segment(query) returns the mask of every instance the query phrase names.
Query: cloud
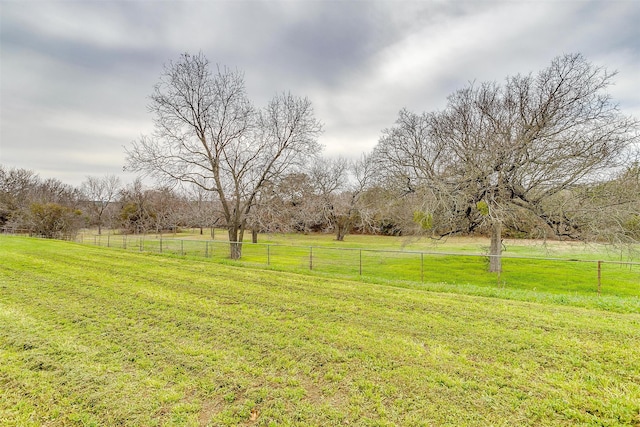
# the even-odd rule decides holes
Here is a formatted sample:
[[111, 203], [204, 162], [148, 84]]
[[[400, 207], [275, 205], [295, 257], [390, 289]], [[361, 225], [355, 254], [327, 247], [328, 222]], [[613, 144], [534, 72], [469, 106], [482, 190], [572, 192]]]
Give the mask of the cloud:
[[265, 105], [275, 93], [285, 91], [310, 98], [326, 130], [321, 140], [329, 154], [357, 155], [374, 147], [381, 130], [392, 125], [402, 107], [419, 112], [443, 108], [448, 94], [474, 80], [502, 81], [507, 75], [534, 72], [548, 65], [552, 58], [563, 53], [580, 52], [593, 62], [620, 71], [610, 92], [625, 111], [640, 117], [640, 81], [636, 78], [640, 63], [640, 2], [620, 0], [527, 2], [504, 0], [472, 2], [439, 0], [423, 1], [181, 1], [177, 0], [157, 1], [115, 0], [111, 1], [4, 1], [0, 13], [0, 163], [33, 169], [44, 175], [63, 176], [75, 185], [90, 173], [120, 173], [124, 157], [123, 146], [152, 128], [152, 118], [147, 111], [148, 98], [162, 71], [163, 64], [186, 52], [203, 52], [212, 62], [244, 71], [249, 95], [258, 106]]
[[97, 135], [101, 137], [119, 139], [126, 139], [143, 131], [143, 133], [152, 131], [151, 125], [143, 126], [140, 121], [129, 120], [120, 116], [101, 116], [89, 113], [72, 110], [70, 111], [56, 111], [44, 119], [42, 124], [45, 128], [61, 132], [78, 134], [88, 136], [93, 135]]

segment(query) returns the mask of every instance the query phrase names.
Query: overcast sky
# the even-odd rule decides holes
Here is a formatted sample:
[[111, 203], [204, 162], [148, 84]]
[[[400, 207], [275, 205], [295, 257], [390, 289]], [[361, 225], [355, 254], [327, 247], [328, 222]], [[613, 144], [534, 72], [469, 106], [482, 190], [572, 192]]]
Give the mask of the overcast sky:
[[320, 139], [327, 155], [356, 156], [375, 147], [382, 129], [392, 126], [401, 107], [417, 112], [441, 110], [449, 94], [473, 81], [502, 81], [508, 75], [533, 73], [547, 66], [554, 57], [567, 53], [582, 53], [589, 61], [619, 72], [610, 91], [624, 112], [640, 118], [640, 0], [534, 0], [316, 1], [120, 0], [0, 0], [0, 165], [30, 169], [44, 178], [56, 178], [76, 186], [88, 176], [120, 175], [125, 181], [131, 178], [121, 172], [125, 161], [124, 147], [152, 129], [152, 116], [146, 111], [152, 89], [167, 62], [184, 53], [203, 53], [211, 62], [244, 71], [249, 97], [261, 107], [276, 93], [286, 91], [309, 98], [326, 130]]

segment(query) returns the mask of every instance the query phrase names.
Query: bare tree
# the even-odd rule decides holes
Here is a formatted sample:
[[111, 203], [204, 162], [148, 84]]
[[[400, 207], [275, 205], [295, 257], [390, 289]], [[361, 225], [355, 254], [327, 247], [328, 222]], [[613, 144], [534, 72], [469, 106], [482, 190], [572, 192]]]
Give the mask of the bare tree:
[[363, 154], [359, 159], [353, 161], [341, 157], [333, 158], [321, 158], [314, 165], [310, 173], [311, 179], [316, 189], [315, 194], [315, 210], [322, 216], [322, 220], [334, 231], [337, 241], [343, 241], [346, 236], [359, 223], [366, 222], [370, 216], [370, 211], [362, 202], [362, 197], [372, 181], [373, 173], [373, 165], [370, 160], [369, 156]]
[[145, 233], [155, 227], [156, 215], [151, 206], [150, 200], [150, 192], [144, 186], [140, 178], [136, 178], [132, 183], [120, 190], [118, 200], [120, 207], [119, 218], [124, 231], [137, 234]]
[[121, 187], [120, 179], [114, 175], [108, 175], [103, 177], [96, 177], [88, 176], [86, 180], [80, 185], [80, 191], [84, 199], [87, 208], [92, 218], [92, 222], [98, 226], [98, 234], [102, 234], [102, 228], [105, 221], [105, 216], [115, 200]]
[[314, 214], [310, 217], [312, 222], [323, 224], [327, 229], [336, 231], [336, 238], [338, 238], [338, 233], [336, 225], [336, 207], [335, 203], [338, 196], [345, 188], [348, 176], [348, 160], [343, 157], [330, 158], [328, 157], [318, 157], [310, 169], [309, 176], [314, 189], [313, 197], [307, 199], [306, 202], [310, 207], [307, 211]]
[[32, 190], [30, 196], [31, 200], [35, 202], [48, 203], [58, 203], [74, 209], [78, 208], [81, 197], [80, 196], [79, 190], [68, 184], [66, 184], [55, 178], [48, 178], [39, 182]]
[[214, 193], [205, 190], [197, 186], [191, 185], [186, 187], [185, 192], [185, 196], [187, 200], [187, 223], [192, 227], [199, 228], [201, 236], [204, 234], [204, 228], [210, 228], [210, 238], [215, 239], [215, 228], [221, 221], [222, 215], [215, 197]]
[[263, 186], [257, 199], [257, 203], [250, 216], [251, 229], [271, 233], [298, 232], [305, 233], [322, 226], [322, 213], [317, 202], [316, 188], [309, 174], [298, 171], [286, 175], [274, 182], [270, 182]]
[[25, 218], [29, 213], [29, 204], [32, 203], [32, 195], [36, 188], [40, 185], [41, 181], [37, 174], [30, 170], [11, 168], [7, 169], [0, 165], [0, 226], [9, 229], [14, 230], [27, 227], [24, 223]]
[[187, 223], [187, 203], [186, 198], [179, 194], [172, 188], [165, 186], [147, 190], [147, 202], [149, 207], [154, 216], [154, 224], [155, 232], [161, 235], [165, 230], [176, 234], [180, 228]]
[[248, 216], [256, 202], [256, 198], [261, 188], [267, 183], [299, 166], [319, 151], [320, 147], [316, 140], [323, 128], [315, 118], [310, 100], [286, 94], [277, 95], [263, 110], [256, 110], [247, 97], [243, 76], [240, 72], [218, 67], [212, 71], [208, 60], [201, 54], [193, 56], [184, 53], [179, 61], [166, 66], [151, 98], [150, 110], [155, 116], [155, 131], [152, 136], [140, 138], [128, 151], [128, 166], [133, 170], [142, 171], [170, 183], [178, 181], [198, 186], [217, 195], [222, 207], [230, 242], [231, 258], [235, 259], [241, 257], [241, 247]]
[[387, 190], [385, 205], [393, 211], [394, 222], [403, 223], [403, 232], [429, 232], [431, 236], [437, 238], [461, 232], [472, 232], [477, 226], [476, 212], [468, 208], [469, 202], [464, 195], [456, 187], [456, 183], [450, 182], [444, 179], [453, 156], [449, 147], [433, 137], [433, 114], [427, 113], [417, 114], [402, 108], [394, 127], [382, 130], [382, 136], [371, 156], [376, 170], [375, 185]]
[[629, 249], [640, 240], [640, 176], [637, 164], [632, 164], [612, 178], [605, 181], [576, 186], [544, 201], [544, 211], [556, 234], [563, 235], [584, 236], [588, 239], [625, 247]]
[[[439, 230], [441, 234], [469, 231], [482, 226], [489, 228], [491, 237], [490, 256], [490, 271], [501, 271], [502, 231], [504, 222], [525, 212], [543, 221], [560, 235], [578, 237], [572, 228], [562, 230], [556, 216], [551, 215], [545, 210], [546, 202], [580, 186], [599, 181], [622, 166], [638, 135], [638, 122], [621, 114], [617, 106], [606, 92], [615, 74], [593, 65], [577, 53], [555, 58], [549, 67], [534, 75], [508, 77], [504, 85], [493, 83], [471, 84], [451, 95], [444, 111], [421, 116], [401, 113], [397, 128], [385, 131], [376, 150], [402, 179], [407, 179], [407, 191], [411, 191], [414, 181], [428, 189], [431, 206], [426, 214], [435, 218], [439, 212], [447, 212], [449, 226]], [[405, 115], [412, 119], [420, 118], [420, 133], [412, 120], [405, 120]]]

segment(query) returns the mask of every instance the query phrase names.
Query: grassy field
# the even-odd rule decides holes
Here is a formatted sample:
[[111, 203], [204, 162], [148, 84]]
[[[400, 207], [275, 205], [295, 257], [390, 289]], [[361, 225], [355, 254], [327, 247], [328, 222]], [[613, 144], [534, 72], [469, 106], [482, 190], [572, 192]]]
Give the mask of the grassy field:
[[[410, 236], [404, 237], [354, 234], [348, 235], [344, 241], [338, 242], [332, 233], [270, 233], [264, 234], [260, 233], [258, 242], [266, 244], [278, 244], [292, 246], [317, 246], [358, 249], [362, 248], [384, 250], [402, 250], [411, 251], [480, 254], [485, 253], [489, 247], [489, 239], [482, 237], [453, 236], [442, 239]], [[640, 261], [640, 247], [626, 246], [616, 246], [570, 241], [521, 239], [504, 239], [504, 252], [505, 256], [516, 255], [556, 258], [602, 259], [616, 261]], [[163, 237], [168, 238], [200, 241], [211, 240], [210, 229], [204, 229], [201, 235], [198, 229], [186, 229], [176, 233], [165, 233]], [[215, 242], [227, 242], [227, 232], [223, 229], [215, 229]], [[91, 239], [98, 230], [84, 230], [87, 239]], [[122, 237], [118, 232], [112, 231], [115, 240]], [[157, 238], [156, 233], [147, 236]], [[251, 235], [246, 235], [246, 241]]]
[[0, 426], [120, 425], [252, 425], [463, 426], [640, 425], [640, 314], [480, 297], [237, 267], [190, 258], [179, 258], [77, 245], [72, 243], [0, 236]]
[[[633, 263], [635, 253], [630, 248], [613, 250], [610, 246], [551, 241], [546, 242], [525, 240], [506, 241], [503, 263], [503, 272], [499, 275], [488, 273], [488, 258], [482, 255], [488, 249], [488, 240], [481, 238], [452, 238], [442, 241], [359, 235], [349, 236], [348, 242], [336, 242], [330, 234], [275, 234], [261, 236], [259, 244], [244, 243], [242, 264], [294, 272], [312, 271], [321, 274], [368, 281], [402, 281], [424, 283], [441, 283], [460, 287], [475, 286], [513, 290], [537, 291], [572, 297], [579, 295], [600, 295], [614, 297], [640, 297], [640, 262]], [[210, 236], [187, 232], [168, 236], [90, 236], [79, 239], [86, 243], [125, 248], [135, 251], [148, 251], [205, 257], [218, 261], [228, 262], [229, 248], [224, 233], [218, 231], [216, 241], [204, 240]]]

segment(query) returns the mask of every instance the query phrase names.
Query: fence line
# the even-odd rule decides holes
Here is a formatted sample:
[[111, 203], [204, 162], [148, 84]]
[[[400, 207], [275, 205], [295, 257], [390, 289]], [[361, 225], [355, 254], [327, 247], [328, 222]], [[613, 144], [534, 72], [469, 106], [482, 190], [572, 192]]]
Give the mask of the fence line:
[[165, 237], [98, 235], [89, 236], [79, 235], [77, 240], [81, 243], [132, 250], [184, 256], [194, 256], [221, 261], [230, 259], [230, 248], [233, 243], [242, 246], [242, 258], [236, 262], [284, 270], [305, 270], [351, 277], [363, 276], [386, 280], [403, 280], [423, 283], [427, 281], [460, 284], [472, 284], [571, 292], [590, 292], [601, 294], [640, 296], [640, 262], [551, 258], [541, 258], [512, 255], [502, 255], [503, 272], [487, 273], [488, 261], [492, 254], [466, 254], [447, 252], [409, 251], [359, 248], [342, 248], [319, 246], [298, 246], [282, 244], [179, 239]]

